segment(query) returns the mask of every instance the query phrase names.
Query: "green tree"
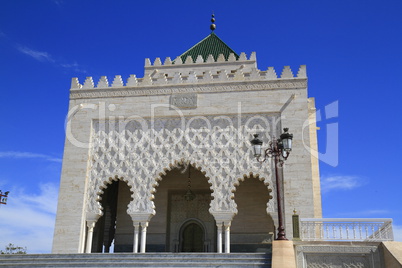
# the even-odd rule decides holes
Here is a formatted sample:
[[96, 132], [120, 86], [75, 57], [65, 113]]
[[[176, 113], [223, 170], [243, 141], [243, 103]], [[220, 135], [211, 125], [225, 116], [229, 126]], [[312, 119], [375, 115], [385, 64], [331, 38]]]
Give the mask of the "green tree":
[[26, 246], [25, 248], [17, 246], [11, 243], [9, 243], [5, 248], [5, 250], [0, 250], [0, 254], [27, 254], [27, 250]]

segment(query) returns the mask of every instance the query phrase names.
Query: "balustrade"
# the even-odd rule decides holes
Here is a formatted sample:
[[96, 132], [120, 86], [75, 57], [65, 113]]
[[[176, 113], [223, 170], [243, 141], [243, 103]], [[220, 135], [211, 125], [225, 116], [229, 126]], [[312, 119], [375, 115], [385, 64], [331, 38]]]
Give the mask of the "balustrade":
[[392, 219], [335, 219], [331, 218], [325, 219], [305, 218], [300, 220], [300, 238], [304, 241], [393, 241]]

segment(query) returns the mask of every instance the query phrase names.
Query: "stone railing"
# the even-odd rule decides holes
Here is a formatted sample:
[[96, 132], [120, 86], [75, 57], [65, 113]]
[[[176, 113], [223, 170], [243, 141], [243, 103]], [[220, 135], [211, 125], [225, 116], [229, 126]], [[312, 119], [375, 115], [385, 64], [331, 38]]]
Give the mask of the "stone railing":
[[300, 239], [303, 241], [393, 241], [392, 219], [367, 219], [349, 218], [351, 219], [343, 218], [337, 219], [331, 218], [325, 219], [305, 218], [300, 220]]

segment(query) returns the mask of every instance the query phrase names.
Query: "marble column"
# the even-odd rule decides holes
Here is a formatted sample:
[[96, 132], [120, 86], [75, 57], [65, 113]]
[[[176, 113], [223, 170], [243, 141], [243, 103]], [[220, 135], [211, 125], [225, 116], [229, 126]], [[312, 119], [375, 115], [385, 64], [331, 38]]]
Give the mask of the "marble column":
[[230, 230], [231, 222], [226, 222], [224, 223], [225, 233], [225, 253], [230, 253]]
[[91, 253], [92, 249], [93, 233], [96, 222], [94, 221], [87, 221], [87, 225], [88, 229], [87, 238], [86, 249], [85, 253]]
[[[127, 212], [131, 217], [133, 222], [134, 230], [134, 238], [133, 251], [134, 253], [138, 253], [138, 243], [140, 239], [140, 251], [141, 253], [145, 253], [146, 247], [146, 238], [147, 228], [150, 221], [150, 220], [155, 213], [156, 212], [142, 212], [136, 211], [134, 212], [129, 209], [128, 208]], [[140, 229], [141, 227], [141, 237], [139, 240], [139, 235]]]
[[141, 253], [145, 253], [146, 247], [146, 236], [147, 232], [148, 222], [141, 222], [141, 229], [142, 227], [141, 234], [141, 247], [140, 251]]
[[222, 223], [217, 223], [217, 253], [222, 253]]
[[230, 230], [231, 222], [234, 216], [236, 215], [237, 211], [214, 211], [210, 213], [214, 216], [217, 226], [217, 251], [218, 253], [222, 253], [222, 241], [223, 231], [222, 227], [224, 227], [225, 233], [225, 253], [230, 253]]
[[140, 226], [139, 222], [135, 222], [133, 223], [134, 229], [134, 234], [133, 249], [133, 253], [138, 253], [138, 249], [139, 235], [139, 230]]

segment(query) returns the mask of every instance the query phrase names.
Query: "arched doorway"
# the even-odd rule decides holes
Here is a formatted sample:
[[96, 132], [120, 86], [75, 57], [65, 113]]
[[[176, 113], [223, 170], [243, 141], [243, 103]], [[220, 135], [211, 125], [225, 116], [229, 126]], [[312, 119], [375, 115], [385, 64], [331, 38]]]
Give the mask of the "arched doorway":
[[112, 252], [132, 252], [133, 244], [133, 226], [131, 218], [126, 212], [127, 206], [131, 200], [131, 194], [130, 187], [124, 181], [118, 180], [113, 180], [103, 191], [103, 193], [100, 197], [100, 202], [103, 209], [103, 214], [96, 223], [94, 230], [92, 248], [92, 252], [103, 252], [107, 253]]
[[271, 250], [271, 244], [275, 230], [273, 219], [266, 211], [268, 202], [273, 202], [270, 199], [270, 193], [264, 182], [255, 177], [250, 177], [241, 182], [234, 193], [235, 201], [237, 205], [238, 213], [233, 219], [231, 227], [231, 252], [266, 252]]
[[180, 233], [180, 251], [183, 252], [204, 252], [205, 250], [204, 245], [205, 235], [205, 231], [202, 225], [200, 224], [196, 221], [190, 221], [182, 225], [182, 227]]
[[[210, 187], [208, 180], [202, 172], [190, 165], [183, 164], [177, 166], [166, 173], [161, 179], [154, 195], [154, 202], [156, 214], [152, 217], [147, 230], [147, 252], [176, 252], [196, 250], [202, 252], [214, 252], [216, 249], [216, 225], [214, 217], [209, 213], [210, 204], [212, 199]], [[186, 195], [189, 189], [189, 185], [194, 198], [187, 198]], [[183, 238], [186, 240], [183, 245]], [[189, 177], [191, 178], [189, 183]], [[183, 249], [184, 244], [186, 245]]]

